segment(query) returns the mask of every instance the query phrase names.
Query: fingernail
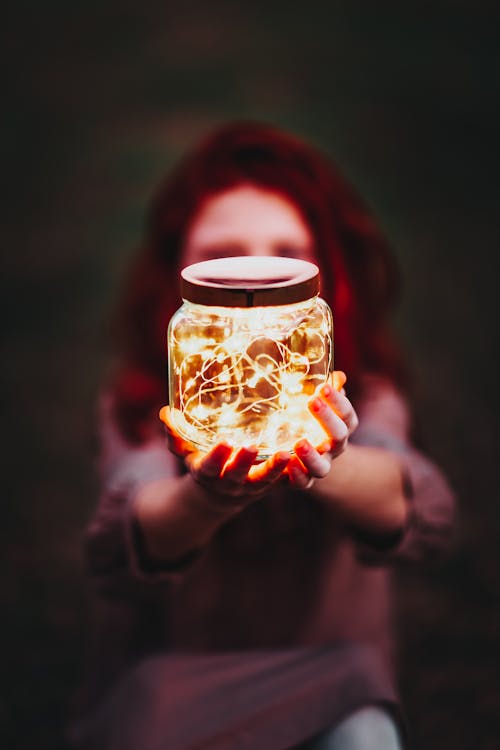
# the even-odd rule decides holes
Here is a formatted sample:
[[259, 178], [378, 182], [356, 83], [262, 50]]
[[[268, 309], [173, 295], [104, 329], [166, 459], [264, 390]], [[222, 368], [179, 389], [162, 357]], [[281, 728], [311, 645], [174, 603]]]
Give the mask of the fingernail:
[[232, 448], [228, 444], [220, 443], [216, 446], [216, 450], [214, 452], [216, 456], [223, 456], [232, 452]]
[[319, 398], [315, 398], [312, 403], [312, 407], [313, 411], [318, 412], [323, 408], [323, 403], [321, 399]]
[[309, 444], [306, 440], [302, 440], [297, 443], [297, 448], [301, 453], [306, 454], [309, 452], [310, 448]]
[[331, 395], [332, 391], [331, 385], [327, 384], [323, 387], [322, 392], [325, 397], [329, 397]]

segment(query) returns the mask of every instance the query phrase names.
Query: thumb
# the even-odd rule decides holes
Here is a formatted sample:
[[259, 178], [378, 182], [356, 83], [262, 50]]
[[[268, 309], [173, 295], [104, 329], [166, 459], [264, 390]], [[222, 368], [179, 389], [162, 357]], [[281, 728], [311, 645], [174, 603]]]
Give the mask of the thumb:
[[341, 391], [347, 380], [346, 374], [343, 371], [339, 370], [333, 373], [334, 379], [333, 377], [334, 383], [334, 390]]
[[170, 450], [178, 456], [182, 458], [195, 451], [194, 446], [180, 435], [179, 434], [172, 422], [169, 406], [163, 406], [159, 412], [159, 417], [165, 426]]

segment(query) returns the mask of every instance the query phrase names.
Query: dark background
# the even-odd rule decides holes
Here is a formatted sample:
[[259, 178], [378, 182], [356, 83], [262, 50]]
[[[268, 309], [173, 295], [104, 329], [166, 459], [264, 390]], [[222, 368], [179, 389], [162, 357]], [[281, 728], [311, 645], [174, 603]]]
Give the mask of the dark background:
[[63, 748], [63, 728], [82, 669], [88, 613], [80, 552], [81, 533], [97, 498], [92, 464], [95, 447], [94, 401], [107, 361], [107, 318], [128, 261], [140, 238], [145, 206], [153, 186], [174, 161], [208, 127], [231, 117], [256, 117], [287, 127], [326, 149], [369, 202], [392, 241], [404, 274], [405, 294], [396, 323], [411, 360], [416, 382], [417, 412], [429, 450], [446, 471], [459, 495], [461, 521], [458, 547], [445, 564], [400, 571], [401, 687], [415, 748], [499, 748], [500, 691], [497, 680], [499, 634], [498, 459], [496, 432], [497, 277], [499, 180], [499, 12], [495, 3], [454, 0], [428, 2], [309, 2], [294, 10], [288, 2], [147, 2], [47, 2], [18, 2], [3, 21], [4, 116], [2, 122], [3, 242], [3, 438], [2, 589], [1, 748]]

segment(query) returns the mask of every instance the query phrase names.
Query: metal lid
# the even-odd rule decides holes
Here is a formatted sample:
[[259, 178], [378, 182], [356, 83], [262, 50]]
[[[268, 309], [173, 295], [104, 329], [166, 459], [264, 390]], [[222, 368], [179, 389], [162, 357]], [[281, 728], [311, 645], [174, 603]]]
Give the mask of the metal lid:
[[239, 256], [214, 259], [186, 266], [181, 273], [181, 295], [185, 300], [199, 304], [228, 307], [244, 307], [282, 305], [294, 303], [308, 299], [319, 293], [319, 269], [315, 264], [302, 260], [284, 257], [254, 256]]

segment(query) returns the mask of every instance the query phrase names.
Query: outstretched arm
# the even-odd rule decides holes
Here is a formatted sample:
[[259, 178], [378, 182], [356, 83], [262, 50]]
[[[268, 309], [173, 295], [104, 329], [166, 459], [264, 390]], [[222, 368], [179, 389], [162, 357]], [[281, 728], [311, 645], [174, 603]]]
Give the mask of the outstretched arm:
[[176, 444], [190, 471], [182, 475], [174, 455], [167, 448], [164, 435], [154, 434], [143, 444], [132, 446], [125, 441], [113, 420], [111, 395], [103, 394], [100, 404], [101, 448], [100, 463], [101, 492], [98, 505], [85, 533], [85, 555], [88, 572], [97, 587], [105, 594], [118, 594], [132, 588], [140, 595], [150, 589], [145, 583], [153, 584], [177, 577], [222, 524], [268, 490], [279, 477], [289, 461], [289, 453], [277, 454], [266, 462], [254, 466], [256, 451], [251, 448], [233, 451], [230, 446], [219, 444], [206, 454], [197, 453], [176, 438]]
[[335, 459], [332, 469], [327, 476], [317, 481], [312, 489], [314, 496], [329, 505], [337, 518], [343, 523], [368, 534], [390, 536], [402, 532], [406, 522], [408, 511], [408, 501], [404, 491], [403, 466], [398, 457], [389, 451], [378, 448], [348, 444], [342, 454]]
[[[162, 480], [145, 485], [135, 498], [134, 509], [136, 520], [140, 527], [145, 547], [149, 557], [160, 562], [174, 560], [194, 549], [202, 548], [210, 539], [217, 529], [250, 503], [267, 492], [285, 469], [290, 457], [286, 452], [278, 453], [264, 463], [253, 466], [258, 451], [252, 447], [233, 451], [230, 445], [220, 443], [207, 453], [190, 453], [186, 456], [187, 474], [169, 481]], [[161, 416], [169, 427], [168, 410], [164, 409]]]
[[[367, 532], [384, 535], [396, 533], [404, 528], [407, 512], [407, 501], [404, 490], [403, 467], [397, 455], [387, 450], [365, 446], [357, 446], [348, 442], [348, 438], [358, 428], [358, 417], [344, 391], [345, 375], [338, 371], [334, 379], [335, 387], [325, 385], [310, 405], [311, 412], [321, 424], [331, 439], [316, 449], [307, 441], [302, 440], [295, 446], [296, 454], [288, 470], [298, 485], [303, 485], [306, 480], [314, 496], [328, 505], [338, 520]], [[313, 477], [317, 478], [315, 482], [310, 482]]]
[[[409, 415], [404, 399], [391, 382], [379, 376], [365, 376], [365, 392], [358, 409], [359, 421], [341, 386], [344, 382], [337, 384], [337, 389], [324, 388], [317, 399], [311, 403], [311, 410], [323, 425], [332, 440], [316, 448], [303, 441], [296, 446], [296, 453], [287, 470], [296, 486], [310, 489], [311, 494], [328, 506], [337, 520], [351, 530], [355, 538], [368, 541], [364, 550], [367, 561], [381, 560], [389, 555], [408, 560], [440, 552], [451, 541], [455, 498], [440, 469], [412, 445], [409, 436]], [[370, 554], [378, 550], [385, 554]]]

